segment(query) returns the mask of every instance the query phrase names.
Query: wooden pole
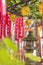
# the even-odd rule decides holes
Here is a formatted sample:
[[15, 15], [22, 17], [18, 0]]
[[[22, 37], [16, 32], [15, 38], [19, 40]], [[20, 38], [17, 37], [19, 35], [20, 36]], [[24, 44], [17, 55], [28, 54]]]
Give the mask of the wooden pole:
[[[43, 0], [42, 1], [42, 40], [43, 38]], [[42, 60], [42, 65], [43, 65], [43, 58]], [[43, 42], [42, 41], [42, 43], [43, 43]]]
[[42, 1], [42, 38], [43, 36], [43, 0]]

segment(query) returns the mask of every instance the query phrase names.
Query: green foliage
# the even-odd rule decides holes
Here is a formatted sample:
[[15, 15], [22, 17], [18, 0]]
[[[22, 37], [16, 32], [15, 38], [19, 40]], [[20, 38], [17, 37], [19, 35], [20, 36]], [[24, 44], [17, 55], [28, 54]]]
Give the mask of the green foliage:
[[5, 65], [14, 65], [14, 62], [9, 58], [9, 54], [8, 54], [6, 49], [2, 48], [0, 51], [0, 64]]
[[11, 58], [12, 58], [8, 52], [7, 54], [7, 50], [3, 48], [0, 50], [0, 64], [5, 65], [24, 65], [24, 62], [21, 61], [15, 57], [14, 56], [12, 60]]
[[26, 53], [26, 57], [30, 59], [32, 60], [30, 61], [41, 62], [41, 58], [37, 56], [35, 56], [31, 53]]
[[8, 47], [14, 51], [14, 52], [18, 51], [18, 48], [16, 47], [16, 43], [12, 41], [12, 40], [8, 38], [4, 38], [3, 41], [6, 45]]
[[[22, 7], [26, 5], [28, 5], [30, 8], [30, 15], [28, 17], [35, 20], [35, 22], [38, 22], [39, 18], [41, 20], [42, 15], [40, 14], [39, 9], [39, 5], [41, 2], [41, 0], [28, 0], [30, 1], [26, 0], [7, 0], [6, 4], [7, 2], [7, 10], [11, 12], [21, 16], [21, 13], [20, 12]], [[40, 21], [39, 20], [39, 22], [40, 22]]]
[[25, 62], [20, 61], [20, 60], [17, 54], [18, 49], [15, 44], [16, 43], [12, 42], [12, 40], [8, 38], [4, 38], [1, 43], [1, 40], [0, 43], [0, 64], [3, 65], [25, 65]]
[[16, 0], [16, 3], [20, 3], [22, 1], [20, 0]]
[[[11, 40], [12, 39], [6, 38], [1, 42], [0, 40], [1, 43], [0, 44], [1, 48], [0, 46], [0, 64], [3, 65], [25, 65], [25, 62], [20, 61], [20, 60], [16, 53], [18, 52], [16, 51], [18, 51], [16, 46], [15, 45]], [[41, 58], [37, 56], [33, 56], [31, 53], [27, 53], [29, 54], [26, 54], [26, 58], [27, 57], [33, 61], [40, 62], [41, 60]], [[13, 51], [13, 52], [10, 51], [14, 50]], [[9, 51], [9, 49], [10, 49], [10, 50]]]

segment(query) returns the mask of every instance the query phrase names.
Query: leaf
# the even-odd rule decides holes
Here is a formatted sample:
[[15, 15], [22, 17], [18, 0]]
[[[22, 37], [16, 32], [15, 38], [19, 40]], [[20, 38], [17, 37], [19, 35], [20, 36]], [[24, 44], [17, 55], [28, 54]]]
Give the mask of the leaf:
[[[24, 62], [20, 61], [20, 60], [17, 55], [16, 57], [14, 52], [14, 55], [11, 55], [8, 51], [7, 49], [2, 47], [0, 50], [0, 64], [3, 65], [24, 65]], [[16, 52], [18, 49], [15, 44], [11, 41], [12, 40], [8, 38], [4, 38], [3, 41], [6, 45], [7, 46], [11, 49], [12, 49]]]
[[20, 3], [22, 1], [20, 0], [16, 0], [16, 3]]
[[18, 60], [17, 65], [25, 65], [25, 62], [21, 61], [19, 61]]
[[37, 56], [35, 56], [31, 53], [26, 53], [26, 57], [27, 57], [33, 61], [40, 62], [41, 62], [41, 58]]
[[8, 38], [4, 38], [3, 41], [6, 45], [7, 46], [15, 52], [19, 50], [18, 49], [16, 46], [16, 43], [12, 41], [12, 40]]
[[14, 56], [13, 59], [11, 59], [11, 55], [9, 54], [5, 48], [1, 48], [0, 51], [0, 64], [3, 65], [24, 65], [24, 62], [20, 61], [22, 62], [20, 62], [19, 58], [18, 58]]
[[9, 58], [9, 54], [8, 54], [6, 49], [2, 48], [0, 51], [0, 64], [3, 65], [14, 65], [14, 61], [13, 61]]

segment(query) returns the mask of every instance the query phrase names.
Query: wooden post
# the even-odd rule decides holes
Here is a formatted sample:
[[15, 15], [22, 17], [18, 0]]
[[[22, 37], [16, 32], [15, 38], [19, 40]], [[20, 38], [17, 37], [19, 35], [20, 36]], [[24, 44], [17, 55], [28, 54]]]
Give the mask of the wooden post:
[[[42, 1], [42, 41], [43, 39], [43, 0]], [[42, 59], [42, 65], [43, 65], [43, 57]], [[42, 42], [43, 44], [43, 41]], [[42, 49], [43, 49], [43, 48], [42, 47]], [[42, 52], [43, 54], [43, 51]]]

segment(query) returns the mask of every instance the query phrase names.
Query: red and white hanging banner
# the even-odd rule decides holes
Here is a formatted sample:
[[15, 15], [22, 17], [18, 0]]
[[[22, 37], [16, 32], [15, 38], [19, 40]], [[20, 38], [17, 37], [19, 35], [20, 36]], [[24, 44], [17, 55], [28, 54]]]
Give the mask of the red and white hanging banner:
[[0, 0], [0, 38], [1, 40], [3, 36], [6, 37], [6, 36], [11, 37], [11, 24], [10, 17], [9, 13], [6, 13], [6, 0]]
[[2, 12], [2, 0], [0, 0], [0, 12]]
[[11, 26], [10, 15], [8, 11], [6, 14], [6, 17], [4, 19], [4, 37], [9, 36], [7, 37], [11, 37]]
[[2, 20], [2, 15], [0, 11], [0, 39], [2, 39], [2, 25], [3, 27]]
[[3, 16], [2, 15], [2, 0], [0, 0], [0, 39], [2, 39], [2, 25], [3, 27], [2, 20]]
[[3, 20], [3, 24], [4, 30], [3, 28], [4, 32], [4, 37], [9, 36], [7, 37], [11, 37], [11, 25], [10, 16], [9, 12], [6, 12], [6, 0], [2, 0], [2, 12]]
[[6, 0], [2, 0], [2, 15], [4, 15], [5, 17], [6, 13]]
[[16, 19], [16, 23], [15, 30], [16, 38], [18, 41], [22, 41], [22, 40], [24, 37], [24, 24], [23, 17], [18, 18]]

